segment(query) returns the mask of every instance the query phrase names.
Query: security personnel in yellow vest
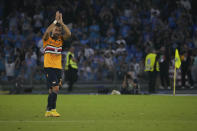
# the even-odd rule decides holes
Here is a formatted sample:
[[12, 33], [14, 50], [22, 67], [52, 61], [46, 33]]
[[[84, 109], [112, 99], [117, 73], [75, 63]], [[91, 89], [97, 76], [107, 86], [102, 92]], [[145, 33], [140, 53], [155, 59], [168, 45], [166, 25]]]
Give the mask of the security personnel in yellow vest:
[[159, 70], [159, 66], [158, 57], [159, 59], [158, 55], [157, 55], [155, 50], [152, 50], [151, 53], [147, 54], [145, 61], [145, 72], [148, 72], [149, 80], [149, 93], [155, 93], [155, 85], [156, 81], [157, 73]]
[[77, 60], [75, 58], [74, 53], [75, 49], [74, 47], [70, 47], [70, 48], [66, 56], [66, 60], [65, 71], [65, 81], [68, 81], [68, 86], [69, 84], [68, 91], [72, 91], [73, 84], [77, 81], [78, 77], [77, 73], [78, 71]]

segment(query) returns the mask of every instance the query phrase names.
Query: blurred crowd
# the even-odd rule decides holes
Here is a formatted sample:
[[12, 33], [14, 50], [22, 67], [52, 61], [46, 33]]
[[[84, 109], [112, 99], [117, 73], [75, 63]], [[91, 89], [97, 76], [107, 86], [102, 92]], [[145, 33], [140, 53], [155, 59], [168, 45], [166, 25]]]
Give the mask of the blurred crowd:
[[[162, 54], [169, 59], [169, 67], [174, 56], [174, 51], [177, 47], [181, 54], [190, 53], [192, 61], [186, 66], [190, 67], [197, 66], [196, 50], [197, 44], [197, 19], [195, 15], [195, 11], [190, 0], [123, 0], [60, 0], [56, 1], [40, 0], [29, 0], [9, 1], [2, 0], [0, 6], [0, 81], [17, 80], [41, 82], [45, 79], [43, 71], [43, 59], [42, 36], [48, 26], [53, 22], [56, 10], [62, 11], [64, 23], [68, 25], [72, 33], [72, 38], [64, 43], [65, 45], [63, 54], [65, 55], [70, 44], [76, 46], [76, 55], [79, 61], [79, 80], [87, 81], [110, 80], [122, 80], [125, 73], [132, 69], [138, 75], [143, 72], [144, 59], [149, 50], [153, 48], [157, 50], [157, 52]], [[194, 74], [193, 79], [196, 79]]]

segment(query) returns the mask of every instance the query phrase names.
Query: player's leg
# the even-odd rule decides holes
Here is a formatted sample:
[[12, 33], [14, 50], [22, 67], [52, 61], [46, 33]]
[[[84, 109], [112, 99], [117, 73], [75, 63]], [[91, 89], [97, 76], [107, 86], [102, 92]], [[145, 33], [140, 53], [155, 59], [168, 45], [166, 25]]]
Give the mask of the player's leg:
[[63, 88], [62, 87], [62, 71], [59, 69], [55, 69], [56, 77], [56, 83], [54, 87], [52, 89], [52, 94], [54, 99], [53, 104], [53, 105], [52, 109], [56, 109], [57, 93], [58, 95], [59, 89]]
[[49, 68], [44, 68], [45, 75], [46, 77], [47, 87], [49, 91], [48, 99], [47, 103], [48, 101], [47, 107], [47, 111], [50, 111], [51, 109], [51, 81], [50, 83], [51, 79], [50, 75], [51, 77], [51, 72]]
[[52, 88], [52, 94], [51, 92], [52, 98], [52, 109], [51, 110], [53, 118], [54, 117], [58, 117], [61, 115], [56, 111], [56, 107], [57, 95], [59, 91], [59, 86], [58, 85], [53, 87]]
[[47, 103], [48, 101], [47, 106], [47, 110], [45, 114], [46, 117], [50, 117], [51, 116], [52, 102], [53, 104], [52, 90], [53, 85], [52, 82], [54, 78], [51, 76], [53, 76], [53, 72], [51, 68], [45, 68], [44, 70], [46, 78], [47, 84], [47, 88], [49, 89], [49, 93]]
[[51, 111], [52, 107], [52, 99], [51, 92], [52, 94], [52, 89], [49, 89], [48, 102], [47, 107], [47, 111]]
[[47, 106], [47, 110], [45, 114], [45, 117], [49, 117], [53, 115], [51, 113], [52, 105], [52, 97], [51, 92], [52, 94], [52, 89], [49, 89], [48, 102]]
[[60, 115], [61, 114], [57, 113], [56, 108], [57, 95], [59, 91], [59, 87], [63, 85], [61, 85], [62, 83], [62, 74], [60, 69], [54, 69], [54, 76], [56, 76], [53, 81], [55, 82], [53, 82], [54, 84], [52, 88], [52, 94], [51, 92], [52, 98], [52, 113], [54, 117], [59, 117]]
[[53, 100], [52, 105], [52, 109], [56, 109], [56, 107], [57, 95], [59, 91], [59, 86], [54, 86], [52, 89], [52, 94]]

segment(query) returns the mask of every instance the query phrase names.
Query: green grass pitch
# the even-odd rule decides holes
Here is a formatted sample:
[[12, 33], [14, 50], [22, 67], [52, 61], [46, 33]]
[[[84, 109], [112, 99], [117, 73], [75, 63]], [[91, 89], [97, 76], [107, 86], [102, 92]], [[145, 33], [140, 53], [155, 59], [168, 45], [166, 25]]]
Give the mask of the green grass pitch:
[[0, 131], [197, 131], [197, 96], [168, 96], [146, 95], [140, 95], [138, 96], [126, 95], [125, 96], [119, 95], [58, 95], [57, 107], [57, 111], [62, 115], [58, 118], [45, 118], [44, 116], [47, 99], [47, 95], [0, 95]]

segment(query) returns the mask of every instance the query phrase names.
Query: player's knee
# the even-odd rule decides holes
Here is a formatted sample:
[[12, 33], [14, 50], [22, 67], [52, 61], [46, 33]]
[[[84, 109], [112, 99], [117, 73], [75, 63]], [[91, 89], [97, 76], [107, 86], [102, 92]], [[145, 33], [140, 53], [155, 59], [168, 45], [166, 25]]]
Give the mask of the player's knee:
[[52, 92], [58, 93], [59, 91], [59, 86], [56, 86], [52, 87]]

